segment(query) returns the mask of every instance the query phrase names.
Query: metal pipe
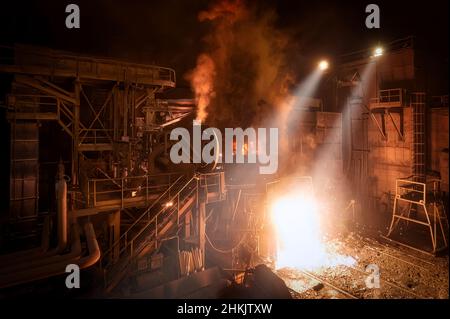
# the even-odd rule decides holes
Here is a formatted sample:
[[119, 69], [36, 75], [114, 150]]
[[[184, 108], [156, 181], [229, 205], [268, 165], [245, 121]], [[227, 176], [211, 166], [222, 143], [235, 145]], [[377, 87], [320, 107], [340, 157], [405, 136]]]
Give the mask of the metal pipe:
[[82, 258], [81, 258], [78, 264], [81, 270], [82, 269], [92, 266], [97, 262], [98, 262], [101, 256], [101, 254], [99, 246], [97, 241], [96, 236], [92, 223], [89, 222], [84, 225], [84, 230], [86, 238], [89, 253], [90, 254], [86, 256]]
[[57, 227], [58, 241], [57, 252], [59, 253], [64, 251], [67, 245], [67, 184], [64, 178], [64, 166], [61, 160], [58, 165], [58, 169], [57, 178], [55, 185], [56, 200], [57, 206]]
[[89, 222], [84, 225], [84, 230], [87, 242], [89, 253], [87, 256], [80, 258], [82, 253], [80, 238], [77, 225], [73, 226], [71, 251], [69, 254], [62, 256], [56, 256], [43, 265], [40, 264], [36, 267], [32, 269], [26, 268], [13, 273], [9, 272], [0, 271], [0, 288], [5, 288], [51, 277], [64, 274], [67, 264], [77, 264], [82, 269], [92, 266], [100, 259], [100, 251], [95, 232], [91, 223]]
[[72, 233], [72, 239], [71, 252], [63, 256], [55, 256], [50, 259], [44, 259], [45, 263], [44, 264], [38, 263], [34, 268], [30, 268], [27, 263], [25, 269], [18, 269], [18, 271], [4, 271], [4, 269], [0, 269], [0, 288], [4, 288], [38, 280], [58, 275], [65, 273], [65, 269], [68, 264], [75, 263], [79, 260], [82, 251], [78, 229], [75, 224]]
[[9, 263], [5, 265], [0, 268], [0, 274], [9, 273], [14, 273], [23, 270], [31, 269], [49, 265], [60, 262], [69, 258], [75, 258], [80, 256], [82, 252], [78, 231], [75, 232], [77, 233], [73, 235], [71, 248], [69, 253], [62, 255], [58, 255], [54, 249], [55, 254], [49, 255], [47, 254], [41, 255], [29, 260], [23, 260], [18, 263]]
[[[42, 255], [44, 252], [40, 246], [39, 248], [35, 248], [27, 250], [24, 250], [8, 254], [2, 255], [0, 257], [0, 265], [10, 264], [14, 264], [19, 262], [21, 261], [33, 259]], [[54, 250], [53, 254], [57, 253]]]

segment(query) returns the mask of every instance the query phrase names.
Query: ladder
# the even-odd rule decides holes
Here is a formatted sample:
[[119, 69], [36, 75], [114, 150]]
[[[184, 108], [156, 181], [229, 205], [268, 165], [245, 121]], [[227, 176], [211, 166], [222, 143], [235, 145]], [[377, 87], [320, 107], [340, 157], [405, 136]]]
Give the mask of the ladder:
[[11, 124], [11, 143], [10, 200], [10, 218], [14, 220], [36, 217], [38, 213], [38, 177], [39, 145], [39, 130], [37, 122], [27, 121], [13, 121]]
[[412, 130], [413, 134], [411, 151], [412, 149], [412, 166], [413, 180], [419, 182], [424, 182], [426, 174], [426, 137], [425, 135], [426, 131], [425, 120], [426, 122], [425, 114], [426, 110], [425, 103], [425, 93], [421, 92], [416, 92], [411, 94], [412, 122]]
[[[9, 204], [10, 210], [9, 221], [12, 226], [11, 231], [11, 239], [23, 239], [40, 235], [35, 231], [30, 233], [29, 228], [36, 229], [34, 225], [38, 222], [39, 178], [39, 125], [38, 120], [32, 118], [28, 119], [24, 119], [14, 116], [9, 119], [11, 136], [10, 145], [11, 156], [10, 157], [10, 197]], [[23, 104], [27, 111], [35, 108], [37, 101], [29, 99]]]

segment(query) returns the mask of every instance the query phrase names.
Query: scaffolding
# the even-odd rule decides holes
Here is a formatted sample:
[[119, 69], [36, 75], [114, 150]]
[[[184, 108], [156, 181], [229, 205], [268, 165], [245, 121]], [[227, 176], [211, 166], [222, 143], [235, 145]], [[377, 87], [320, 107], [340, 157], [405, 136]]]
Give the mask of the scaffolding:
[[24, 45], [0, 46], [0, 73], [12, 74], [11, 90], [7, 94], [6, 115], [11, 127], [10, 203], [10, 217], [0, 223], [7, 225], [0, 240], [11, 241], [18, 245], [23, 244], [23, 237], [32, 235], [37, 238], [43, 213], [53, 214], [51, 202], [53, 191], [46, 178], [54, 174], [50, 166], [40, 166], [39, 151], [44, 142], [52, 142], [51, 130], [56, 129], [55, 135], [63, 132], [61, 139], [65, 145], [53, 143], [47, 156], [52, 158], [70, 153], [69, 165], [68, 210], [75, 219], [101, 214], [108, 215], [109, 231], [119, 236], [125, 222], [133, 221], [143, 208], [149, 207], [171, 185], [177, 174], [165, 174], [165, 162], [157, 167], [157, 160], [161, 158], [167, 159], [168, 133], [171, 126], [193, 113], [194, 105], [192, 100], [159, 100], [154, 96], [176, 86], [175, 70], [165, 67], [132, 63], [115, 59], [84, 56], [68, 52]]
[[[445, 229], [448, 229], [448, 221], [446, 217], [443, 203], [439, 196], [440, 180], [431, 180], [427, 182], [419, 182], [409, 179], [396, 179], [396, 191], [394, 201], [392, 217], [387, 237], [390, 237], [399, 225], [400, 221], [405, 221], [407, 229], [410, 222], [424, 226], [428, 228], [432, 245], [432, 253], [436, 253], [446, 248], [447, 244]], [[417, 250], [422, 250], [400, 243], [401, 244]]]

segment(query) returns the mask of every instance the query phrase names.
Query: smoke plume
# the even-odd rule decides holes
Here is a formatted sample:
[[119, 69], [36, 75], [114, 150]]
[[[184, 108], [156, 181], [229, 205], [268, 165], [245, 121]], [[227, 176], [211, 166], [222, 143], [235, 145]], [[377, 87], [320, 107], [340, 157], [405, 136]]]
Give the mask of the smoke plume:
[[208, 114], [206, 109], [214, 95], [214, 89], [215, 67], [214, 63], [210, 56], [206, 54], [201, 54], [197, 60], [197, 64], [196, 68], [187, 74], [187, 78], [189, 79], [194, 90], [197, 108], [197, 121], [204, 122]]
[[221, 128], [226, 127], [241, 127], [273, 125], [273, 123], [267, 123], [268, 119], [274, 120], [274, 116], [289, 107], [288, 88], [293, 82], [293, 76], [286, 71], [284, 51], [288, 39], [286, 35], [279, 31], [274, 26], [276, 16], [272, 10], [241, 0], [223, 0], [214, 3], [210, 8], [199, 13], [198, 17], [199, 21], [209, 25], [210, 30], [205, 38], [205, 49], [203, 54], [199, 56], [196, 67], [187, 76], [196, 95], [197, 105], [197, 118], [205, 121], [210, 125]]

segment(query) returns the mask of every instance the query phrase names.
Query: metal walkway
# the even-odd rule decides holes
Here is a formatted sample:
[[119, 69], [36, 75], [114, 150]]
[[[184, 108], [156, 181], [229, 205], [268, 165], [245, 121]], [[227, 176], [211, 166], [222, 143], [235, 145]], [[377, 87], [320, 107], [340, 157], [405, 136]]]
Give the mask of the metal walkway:
[[0, 68], [0, 72], [20, 74], [29, 74], [56, 77], [67, 77], [78, 78], [81, 80], [90, 80], [107, 81], [124, 82], [156, 86], [164, 88], [171, 87], [175, 87], [176, 80], [175, 71], [169, 68], [157, 66], [132, 63], [111, 59], [83, 56], [63, 51], [24, 45], [17, 45], [13, 47], [1, 47], [2, 51]]

